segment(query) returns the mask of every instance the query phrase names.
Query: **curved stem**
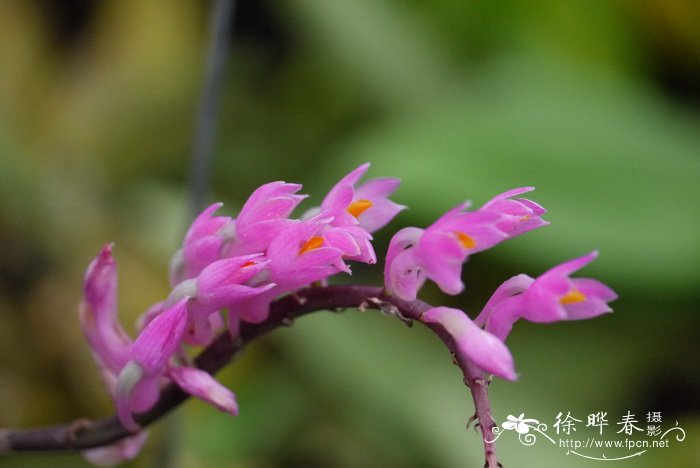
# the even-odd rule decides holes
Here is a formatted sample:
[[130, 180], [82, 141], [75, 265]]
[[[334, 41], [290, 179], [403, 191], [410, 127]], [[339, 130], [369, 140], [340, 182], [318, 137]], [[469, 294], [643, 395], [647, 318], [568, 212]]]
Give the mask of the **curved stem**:
[[[271, 303], [269, 318], [260, 324], [241, 323], [240, 339], [233, 343], [227, 333], [222, 334], [195, 359], [195, 366], [210, 373], [215, 373], [228, 363], [246, 344], [303, 315], [316, 311], [352, 308], [365, 309], [375, 309], [396, 317], [409, 325], [433, 306], [419, 300], [407, 301], [391, 296], [386, 296], [380, 287], [348, 285], [306, 288]], [[25, 430], [0, 430], [0, 454], [25, 451], [63, 451], [82, 450], [107, 445], [130, 435], [129, 431], [122, 426], [116, 416], [94, 421], [81, 419], [69, 424]], [[490, 414], [490, 406], [488, 398], [488, 385], [481, 370], [458, 354], [451, 336], [439, 324], [424, 324], [435, 332], [447, 346], [464, 375], [464, 382], [469, 386], [475, 404], [476, 414], [484, 443], [486, 467], [493, 468], [498, 467], [494, 443], [485, 442], [493, 439], [494, 421]], [[165, 415], [189, 397], [173, 383], [163, 388], [159, 399], [155, 406], [145, 413], [135, 415], [135, 419], [143, 428]]]

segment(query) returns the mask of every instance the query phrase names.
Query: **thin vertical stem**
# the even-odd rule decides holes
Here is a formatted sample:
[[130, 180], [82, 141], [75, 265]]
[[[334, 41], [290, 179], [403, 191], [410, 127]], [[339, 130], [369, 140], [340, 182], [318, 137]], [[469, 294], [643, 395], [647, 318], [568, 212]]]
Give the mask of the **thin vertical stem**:
[[211, 36], [203, 86], [196, 118], [191, 169], [190, 192], [190, 201], [192, 213], [196, 213], [201, 210], [206, 202], [207, 191], [210, 183], [214, 146], [216, 135], [218, 110], [223, 78], [230, 47], [229, 38], [231, 25], [235, 8], [235, 0], [213, 0], [214, 6], [211, 17], [210, 24]]

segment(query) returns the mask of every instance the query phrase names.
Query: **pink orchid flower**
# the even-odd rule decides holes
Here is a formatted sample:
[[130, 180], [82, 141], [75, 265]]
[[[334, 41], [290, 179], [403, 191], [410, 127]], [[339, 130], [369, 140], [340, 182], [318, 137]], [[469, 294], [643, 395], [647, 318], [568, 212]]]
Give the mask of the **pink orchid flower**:
[[506, 239], [507, 235], [496, 227], [496, 223], [500, 218], [499, 214], [486, 212], [462, 212], [469, 205], [465, 203], [449, 211], [425, 230], [417, 228], [405, 228], [397, 232], [391, 240], [387, 254], [385, 269], [385, 285], [388, 291], [406, 300], [415, 300], [418, 291], [426, 279], [431, 279], [447, 294], [459, 294], [464, 288], [461, 278], [462, 264], [467, 261], [470, 254], [489, 248]]
[[331, 219], [315, 218], [307, 221], [295, 221], [287, 226], [270, 244], [266, 257], [269, 262], [267, 274], [260, 276], [257, 280], [276, 284], [271, 288], [259, 295], [239, 301], [234, 309], [240, 318], [247, 322], [259, 323], [268, 317], [270, 302], [280, 295], [291, 292], [314, 282], [323, 280], [343, 270], [343, 253], [339, 248], [332, 247], [322, 235]]
[[433, 280], [443, 292], [453, 295], [461, 293], [465, 288], [461, 278], [462, 265], [468, 260], [470, 255], [490, 248], [505, 240], [547, 224], [540, 216], [545, 210], [535, 203], [525, 199], [512, 200], [507, 198], [533, 189], [528, 187], [512, 190], [497, 196], [476, 211], [464, 211], [470, 207], [469, 201], [463, 203], [450, 210], [425, 230], [411, 227], [398, 231], [391, 240], [387, 254], [384, 276], [387, 291], [406, 300], [413, 300], [427, 278]]
[[[114, 397], [116, 393], [118, 376], [130, 358], [133, 343], [121, 326], [117, 317], [117, 305], [116, 301], [117, 279], [116, 264], [112, 255], [112, 244], [104, 245], [101, 252], [90, 264], [86, 272], [84, 284], [84, 297], [79, 308], [79, 316], [82, 327], [100, 371], [103, 382], [109, 393]], [[110, 465], [135, 458], [140, 451], [148, 436], [148, 431], [143, 431], [133, 436], [125, 438], [111, 445], [83, 451], [81, 453], [87, 460], [95, 464]]]
[[148, 411], [158, 399], [160, 387], [159, 383], [169, 360], [180, 344], [187, 321], [187, 303], [190, 297], [185, 297], [153, 319], [143, 330], [136, 339], [132, 348], [131, 359], [124, 367], [118, 377], [116, 392], [116, 398], [117, 414], [124, 427], [135, 432], [140, 429], [133, 417], [132, 413]]
[[[342, 252], [342, 259], [347, 260], [356, 261], [369, 264], [375, 264], [377, 260], [375, 251], [371, 243], [372, 238], [371, 234], [359, 225], [354, 217], [350, 216], [352, 219], [350, 223], [343, 225], [342, 224], [330, 225], [319, 235], [329, 247], [335, 248]], [[338, 264], [339, 269], [347, 273], [351, 273], [350, 268], [341, 260]], [[326, 216], [325, 212], [318, 216]]]
[[183, 339], [186, 343], [193, 345], [207, 345], [214, 339], [216, 331], [220, 329], [224, 323], [219, 311], [224, 308], [233, 308], [238, 304], [251, 297], [262, 294], [274, 287], [274, 283], [258, 281], [259, 285], [253, 286], [246, 284], [259, 274], [264, 273], [270, 262], [259, 254], [239, 256], [216, 261], [207, 266], [196, 279], [188, 280], [177, 286], [171, 293], [167, 303], [171, 304], [183, 297], [188, 296], [192, 299], [188, 304], [188, 324]]
[[140, 429], [133, 417], [133, 413], [142, 413], [151, 408], [158, 398], [162, 381], [167, 376], [174, 380], [184, 391], [209, 403], [221, 410], [235, 415], [239, 412], [234, 394], [219, 383], [210, 374], [195, 368], [170, 366], [169, 360], [179, 347], [184, 334], [187, 321], [187, 305], [192, 300], [185, 297], [149, 322], [133, 344], [132, 358], [125, 366], [119, 376], [116, 394], [117, 414], [124, 427], [135, 432]]
[[263, 185], [254, 191], [243, 206], [235, 222], [235, 234], [231, 245], [226, 249], [225, 256], [237, 256], [266, 251], [270, 243], [291, 221], [287, 218], [296, 207], [307, 196], [296, 194], [303, 187], [299, 184], [294, 184], [278, 181]]
[[523, 198], [511, 199], [511, 197], [532, 191], [535, 187], [523, 187], [510, 190], [496, 196], [482, 206], [478, 211], [483, 212], [493, 212], [501, 215], [501, 219], [497, 222], [496, 226], [510, 237], [514, 237], [534, 229], [550, 224], [549, 222], [542, 219], [541, 216], [546, 213], [546, 209], [531, 200]]
[[357, 184], [370, 167], [369, 162], [361, 165], [341, 179], [327, 194], [320, 207], [310, 211], [304, 218], [316, 215], [321, 212], [329, 213], [335, 217], [335, 222], [344, 225], [349, 225], [348, 221], [339, 214], [346, 213], [358, 221], [360, 227], [370, 233], [375, 232], [390, 222], [398, 213], [407, 208], [392, 201], [388, 198], [398, 187], [401, 179], [393, 178], [375, 178], [367, 180], [364, 184], [356, 187]]
[[503, 283], [492, 296], [476, 320], [477, 324], [486, 326], [484, 327], [504, 341], [517, 319], [523, 318], [533, 322], [546, 323], [564, 320], [578, 320], [592, 318], [612, 311], [608, 303], [618, 298], [617, 294], [605, 284], [591, 278], [570, 278], [571, 274], [596, 259], [599, 254], [595, 251], [583, 256], [563, 263], [545, 272], [536, 279], [523, 275], [516, 276]]
[[84, 297], [79, 307], [79, 317], [84, 332], [108, 390], [113, 393], [116, 377], [129, 359], [131, 351], [132, 342], [118, 321], [116, 296], [117, 282], [116, 264], [112, 256], [112, 244], [104, 245], [101, 252], [90, 264], [86, 272], [84, 283]]

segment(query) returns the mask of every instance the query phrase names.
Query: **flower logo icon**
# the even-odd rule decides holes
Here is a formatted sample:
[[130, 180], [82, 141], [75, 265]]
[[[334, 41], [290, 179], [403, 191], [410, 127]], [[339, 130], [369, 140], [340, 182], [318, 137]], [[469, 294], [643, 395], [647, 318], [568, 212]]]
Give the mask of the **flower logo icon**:
[[520, 434], [527, 434], [532, 426], [533, 424], [535, 428], [539, 423], [539, 421], [535, 419], [524, 419], [524, 413], [521, 413], [517, 418], [512, 415], [507, 415], [507, 420], [502, 425], [503, 429], [508, 430], [514, 430]]

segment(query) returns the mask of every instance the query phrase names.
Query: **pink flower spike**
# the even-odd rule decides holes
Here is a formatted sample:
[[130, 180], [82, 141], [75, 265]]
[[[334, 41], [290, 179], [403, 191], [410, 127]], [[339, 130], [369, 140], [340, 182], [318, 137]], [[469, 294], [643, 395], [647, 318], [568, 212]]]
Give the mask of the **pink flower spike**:
[[401, 180], [394, 178], [372, 178], [359, 187], [355, 186], [369, 168], [370, 164], [364, 163], [341, 179], [328, 193], [321, 204], [320, 211], [334, 213], [339, 211], [348, 213], [358, 220], [361, 227], [369, 233], [375, 232], [387, 224], [401, 211], [407, 207], [395, 203], [388, 198], [399, 186]]
[[534, 190], [534, 187], [524, 187], [510, 190], [496, 196], [482, 206], [478, 211], [483, 212], [492, 212], [500, 214], [502, 218], [496, 225], [511, 238], [537, 228], [550, 224], [549, 222], [542, 219], [541, 216], [547, 212], [542, 206], [528, 199], [511, 199], [511, 197]]
[[218, 382], [208, 373], [199, 369], [190, 367], [171, 368], [168, 375], [186, 392], [211, 404], [220, 410], [234, 415], [238, 415], [238, 406], [234, 394], [229, 390]]
[[462, 310], [445, 307], [436, 307], [425, 312], [421, 317], [422, 322], [433, 324], [440, 324], [447, 333], [453, 337], [457, 351], [465, 359], [470, 360], [485, 372], [496, 375], [508, 380], [513, 380], [517, 378], [511, 353], [501, 340], [474, 324]]
[[116, 300], [117, 278], [116, 264], [112, 256], [112, 244], [104, 245], [101, 252], [90, 264], [86, 272], [84, 283], [84, 298], [79, 307], [79, 317], [84, 332], [96, 360], [106, 378], [110, 375], [115, 378], [129, 359], [130, 355], [132, 342], [118, 321]]

